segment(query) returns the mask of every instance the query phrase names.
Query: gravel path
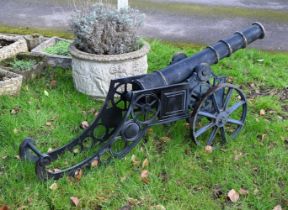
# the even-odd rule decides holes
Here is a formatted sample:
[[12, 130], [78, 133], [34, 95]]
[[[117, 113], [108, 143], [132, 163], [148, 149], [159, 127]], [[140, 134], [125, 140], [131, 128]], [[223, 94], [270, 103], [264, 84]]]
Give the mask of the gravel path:
[[[229, 35], [235, 31], [239, 30], [248, 26], [258, 20], [252, 18], [238, 17], [187, 15], [172, 13], [156, 7], [155, 9], [143, 10], [146, 14], [146, 19], [144, 29], [140, 32], [145, 36], [156, 38], [170, 40], [185, 41], [203, 44], [210, 44]], [[6, 24], [16, 26], [22, 26], [48, 28], [52, 28], [64, 30], [69, 30], [69, 18], [72, 13], [72, 8], [62, 3], [57, 3], [56, 0], [47, 1], [25, 0], [0, 0], [0, 24]], [[283, 50], [288, 51], [288, 22], [278, 22], [267, 20], [261, 21], [267, 30], [267, 37], [262, 41], [257, 42], [251, 46], [253, 47], [270, 50]], [[168, 0], [164, 2], [170, 1], [178, 4], [189, 3], [198, 3], [210, 5], [220, 4], [228, 6], [238, 6], [269, 9], [279, 11], [288, 12], [288, 2], [285, 0], [276, 0], [272, 3], [267, 0], [261, 0], [261, 4], [259, 0]], [[154, 0], [154, 2], [160, 2], [165, 0]]]

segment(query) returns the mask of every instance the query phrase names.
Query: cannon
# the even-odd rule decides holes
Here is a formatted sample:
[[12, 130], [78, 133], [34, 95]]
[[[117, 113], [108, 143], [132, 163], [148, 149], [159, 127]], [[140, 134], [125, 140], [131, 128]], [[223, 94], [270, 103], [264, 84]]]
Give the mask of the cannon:
[[[229, 38], [221, 40], [191, 57], [181, 53], [174, 56], [169, 66], [161, 70], [149, 74], [111, 80], [109, 91], [103, 106], [93, 123], [78, 136], [69, 143], [48, 153], [41, 153], [36, 147], [32, 138], [27, 138], [21, 143], [19, 151], [21, 159], [28, 160], [35, 163], [37, 176], [41, 179], [58, 179], [65, 175], [76, 176], [82, 173], [84, 169], [93, 167], [97, 165], [106, 163], [115, 158], [122, 158], [137, 145], [146, 134], [147, 129], [155, 125], [168, 124], [180, 120], [187, 120], [191, 129], [191, 138], [198, 145], [209, 145], [217, 147], [236, 137], [244, 125], [247, 112], [247, 103], [244, 93], [235, 85], [227, 83], [227, 78], [215, 75], [211, 69], [211, 65], [216, 64], [223, 58], [228, 57], [241, 48], [245, 48], [251, 43], [258, 39], [263, 39], [265, 35], [265, 30], [261, 23], [254, 23], [244, 31], [235, 33]], [[76, 151], [81, 152], [93, 149], [93, 153], [79, 161], [78, 163], [63, 169], [54, 169], [49, 166], [66, 153]]]

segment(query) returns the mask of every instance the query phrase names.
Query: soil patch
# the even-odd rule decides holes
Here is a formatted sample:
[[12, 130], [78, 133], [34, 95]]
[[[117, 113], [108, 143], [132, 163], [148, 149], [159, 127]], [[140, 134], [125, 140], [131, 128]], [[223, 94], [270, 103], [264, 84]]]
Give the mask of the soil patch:
[[10, 41], [2, 39], [0, 39], [0, 49], [4, 47], [14, 43], [14, 41]]
[[286, 100], [288, 100], [288, 86], [287, 88], [279, 89], [263, 87], [256, 87], [253, 85], [249, 85], [250, 87], [248, 95], [247, 93], [248, 98], [253, 99], [260, 96], [278, 96], [281, 101]]

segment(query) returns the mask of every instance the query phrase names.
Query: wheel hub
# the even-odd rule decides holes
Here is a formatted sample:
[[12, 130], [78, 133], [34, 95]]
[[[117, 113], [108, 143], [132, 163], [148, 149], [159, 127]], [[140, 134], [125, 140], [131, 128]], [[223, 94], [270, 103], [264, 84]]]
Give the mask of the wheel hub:
[[219, 113], [216, 118], [216, 126], [219, 127], [224, 127], [227, 122], [229, 114], [228, 116], [227, 112], [223, 111]]

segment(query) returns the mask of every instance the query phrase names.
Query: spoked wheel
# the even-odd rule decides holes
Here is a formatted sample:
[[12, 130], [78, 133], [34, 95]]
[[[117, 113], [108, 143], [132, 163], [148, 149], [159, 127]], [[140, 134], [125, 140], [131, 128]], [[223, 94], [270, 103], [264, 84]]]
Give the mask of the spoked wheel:
[[156, 94], [152, 93], [145, 93], [147, 94], [143, 94], [139, 95], [133, 103], [133, 105], [132, 116], [134, 120], [141, 124], [145, 124], [146, 125], [154, 121], [157, 117], [160, 111], [160, 100], [157, 96]]
[[240, 131], [243, 127], [245, 122], [247, 111], [247, 102], [244, 93], [240, 89], [233, 85], [224, 83], [211, 88], [195, 108], [190, 119], [190, 123], [192, 130], [192, 137], [197, 145], [207, 145], [216, 146], [219, 144], [225, 144], [229, 138], [235, 138]]
[[121, 110], [126, 111], [128, 110], [130, 98], [129, 100], [129, 91], [133, 90], [132, 89], [132, 83], [121, 83], [117, 85], [114, 90], [112, 101], [113, 106], [116, 107]]

